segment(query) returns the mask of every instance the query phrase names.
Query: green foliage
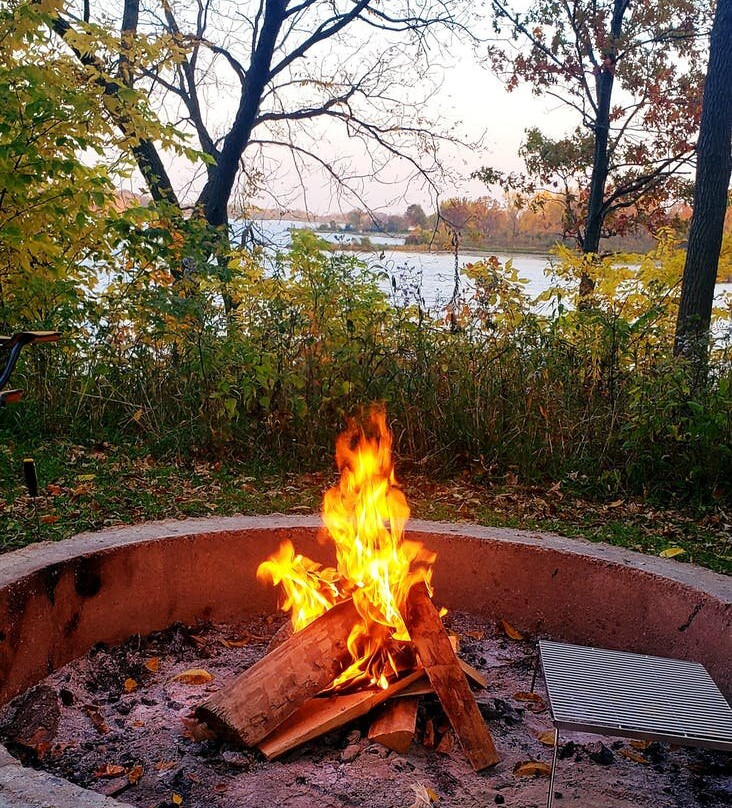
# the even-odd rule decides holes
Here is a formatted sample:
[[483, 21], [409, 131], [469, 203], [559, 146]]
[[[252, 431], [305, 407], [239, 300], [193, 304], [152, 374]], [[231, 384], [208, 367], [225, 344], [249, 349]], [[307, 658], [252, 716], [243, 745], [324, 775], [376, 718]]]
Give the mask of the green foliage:
[[81, 290], [89, 275], [84, 259], [110, 249], [103, 216], [99, 216], [114, 192], [106, 168], [78, 158], [80, 154], [100, 155], [110, 131], [98, 114], [96, 101], [73, 87], [85, 81], [71, 57], [53, 51], [45, 16], [55, 3], [12, 3], [0, 11], [0, 210], [0, 327], [3, 331], [16, 325], [48, 325], [57, 317], [67, 318], [80, 302]]
[[2, 424], [19, 435], [56, 433], [77, 440], [136, 440], [156, 451], [182, 454], [203, 451], [291, 468], [320, 467], [331, 463], [333, 438], [352, 408], [378, 398], [386, 401], [403, 458], [439, 475], [470, 467], [493, 479], [516, 478], [526, 483], [561, 481], [595, 496], [642, 495], [702, 500], [730, 493], [731, 441], [729, 355], [721, 351], [713, 357], [714, 376], [702, 391], [693, 394], [684, 366], [672, 357], [672, 335], [682, 257], [667, 234], [652, 254], [617, 266], [609, 260], [591, 265], [596, 284], [593, 298], [578, 305], [576, 276], [587, 269], [584, 256], [562, 248], [556, 257], [554, 286], [536, 308], [514, 266], [491, 258], [466, 267], [469, 287], [444, 318], [431, 315], [395, 281], [390, 294], [384, 278], [351, 254], [335, 254], [310, 231], [295, 231], [291, 248], [273, 257], [262, 251], [237, 250], [214, 263], [193, 248], [216, 236], [194, 220], [178, 225], [147, 220], [94, 304], [58, 327], [85, 336], [54, 351], [30, 353], [25, 385], [32, 393], [25, 405], [0, 414]]

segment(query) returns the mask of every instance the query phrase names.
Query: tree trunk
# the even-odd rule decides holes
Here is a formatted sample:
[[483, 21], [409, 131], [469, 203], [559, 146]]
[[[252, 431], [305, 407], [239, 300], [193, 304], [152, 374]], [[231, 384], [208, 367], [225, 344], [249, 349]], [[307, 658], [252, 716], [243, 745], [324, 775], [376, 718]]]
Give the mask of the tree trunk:
[[207, 222], [214, 227], [221, 227], [228, 223], [227, 205], [233, 188], [242, 155], [251, 136], [252, 129], [258, 113], [264, 89], [269, 79], [272, 59], [278, 35], [285, 17], [286, 0], [267, 0], [264, 20], [260, 36], [247, 75], [234, 123], [226, 138], [214, 171], [212, 171], [198, 201], [198, 206], [202, 209]]
[[708, 337], [727, 203], [728, 191], [732, 166], [732, 44], [732, 0], [718, 0], [712, 31], [708, 66], [704, 89], [699, 138], [697, 146], [697, 169], [694, 193], [692, 217], [682, 283], [680, 304], [676, 328], [674, 351], [676, 355], [684, 355], [702, 365], [706, 362]]
[[[606, 214], [604, 206], [605, 191], [609, 169], [609, 144], [611, 103], [618, 49], [618, 41], [622, 31], [623, 17], [629, 5], [629, 0], [615, 0], [608, 41], [606, 47], [601, 54], [602, 61], [598, 68], [597, 83], [597, 108], [595, 117], [593, 162], [587, 212], [582, 240], [582, 249], [585, 254], [598, 254], [603, 222]], [[580, 281], [580, 299], [590, 296], [594, 288], [594, 281], [584, 272]]]
[[602, 70], [597, 80], [598, 86], [598, 107], [594, 129], [594, 152], [588, 206], [582, 243], [583, 253], [598, 253], [603, 219], [603, 203], [609, 167], [609, 158], [608, 149], [610, 122], [610, 109], [614, 76], [614, 61], [613, 69], [607, 68]]

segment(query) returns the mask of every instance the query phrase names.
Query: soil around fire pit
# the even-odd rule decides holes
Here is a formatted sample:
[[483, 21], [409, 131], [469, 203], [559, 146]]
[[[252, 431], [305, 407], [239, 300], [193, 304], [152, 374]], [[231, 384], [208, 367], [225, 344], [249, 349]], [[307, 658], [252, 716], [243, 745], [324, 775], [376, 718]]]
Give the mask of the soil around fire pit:
[[[490, 688], [476, 693], [480, 708], [489, 725], [502, 759], [497, 766], [475, 775], [459, 749], [434, 697], [421, 697], [417, 737], [406, 754], [400, 755], [368, 740], [369, 716], [268, 763], [257, 750], [241, 749], [203, 736], [189, 717], [192, 709], [226, 680], [261, 658], [284, 619], [267, 615], [240, 625], [176, 625], [143, 638], [134, 636], [118, 648], [95, 646], [86, 656], [63, 667], [0, 710], [0, 735], [19, 760], [140, 808], [166, 808], [177, 805], [193, 808], [351, 808], [426, 808], [433, 803], [444, 808], [474, 808], [496, 804], [524, 808], [545, 804], [551, 755], [551, 722], [541, 675], [534, 696], [529, 692], [535, 659], [535, 643], [509, 637], [505, 627], [453, 612], [445, 621], [460, 640], [460, 656], [486, 675]], [[597, 808], [724, 806], [732, 802], [732, 761], [728, 754], [564, 732], [560, 748], [555, 805]]]

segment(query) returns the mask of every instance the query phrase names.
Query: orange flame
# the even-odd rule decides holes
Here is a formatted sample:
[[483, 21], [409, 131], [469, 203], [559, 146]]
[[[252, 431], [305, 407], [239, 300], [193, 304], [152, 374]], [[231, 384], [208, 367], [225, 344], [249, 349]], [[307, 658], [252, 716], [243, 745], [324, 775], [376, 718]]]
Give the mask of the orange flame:
[[352, 422], [336, 443], [336, 462], [341, 475], [338, 484], [325, 493], [322, 519], [335, 546], [337, 567], [324, 567], [297, 553], [290, 541], [285, 541], [274, 555], [258, 567], [257, 578], [281, 586], [285, 596], [282, 610], [291, 612], [292, 627], [298, 631], [336, 604], [351, 597], [361, 618], [352, 629], [347, 644], [354, 662], [333, 684], [337, 687], [367, 678], [372, 684], [387, 687], [388, 677], [413, 663], [409, 635], [401, 615], [410, 588], [420, 580], [430, 584], [435, 554], [426, 550], [421, 543], [403, 539], [403, 531], [411, 511], [396, 481], [391, 453], [392, 441], [383, 407], [372, 407], [363, 425]]

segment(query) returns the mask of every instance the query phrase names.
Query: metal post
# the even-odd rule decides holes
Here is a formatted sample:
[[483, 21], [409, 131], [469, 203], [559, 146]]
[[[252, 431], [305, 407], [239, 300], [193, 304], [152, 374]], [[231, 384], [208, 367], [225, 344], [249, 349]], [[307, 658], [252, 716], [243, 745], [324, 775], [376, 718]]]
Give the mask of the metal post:
[[530, 688], [530, 692], [534, 694], [535, 687], [540, 661], [540, 651], [537, 649]]
[[548, 797], [547, 798], [547, 808], [552, 808], [554, 792], [555, 775], [558, 757], [559, 741], [559, 735], [558, 728], [555, 727], [554, 734], [554, 750], [550, 777]]

